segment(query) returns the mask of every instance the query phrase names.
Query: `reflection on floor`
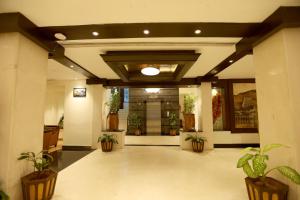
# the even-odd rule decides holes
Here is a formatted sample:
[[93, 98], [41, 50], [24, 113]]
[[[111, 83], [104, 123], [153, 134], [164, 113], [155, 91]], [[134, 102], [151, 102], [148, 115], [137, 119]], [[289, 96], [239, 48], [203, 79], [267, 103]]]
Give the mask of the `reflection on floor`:
[[59, 174], [57, 182], [56, 191], [52, 200], [80, 200], [84, 199], [95, 200], [99, 199], [116, 200], [200, 200], [242, 200], [247, 199], [247, 193], [244, 181], [244, 175], [242, 170], [236, 168], [236, 161], [240, 155], [240, 149], [217, 149], [200, 154], [188, 151], [181, 151], [179, 147], [137, 146], [125, 146], [124, 149], [115, 151], [108, 153], [104, 153], [100, 150], [96, 150], [63, 170]]
[[56, 171], [60, 171], [69, 166], [80, 159], [92, 152], [92, 150], [90, 151], [70, 151], [62, 150], [64, 151], [59, 151], [54, 155], [52, 156], [55, 158], [53, 163], [52, 164], [50, 168]]

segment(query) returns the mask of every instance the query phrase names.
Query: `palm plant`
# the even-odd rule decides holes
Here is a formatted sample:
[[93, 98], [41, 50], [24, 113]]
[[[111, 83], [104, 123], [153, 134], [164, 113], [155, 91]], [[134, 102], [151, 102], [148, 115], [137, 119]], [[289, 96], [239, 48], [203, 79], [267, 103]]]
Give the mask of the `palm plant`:
[[140, 129], [140, 128], [142, 124], [142, 118], [138, 115], [135, 113], [131, 113], [129, 116], [129, 123], [130, 125], [135, 127], [136, 129]]
[[195, 106], [195, 96], [191, 95], [185, 95], [184, 98], [184, 109], [183, 113], [190, 114], [192, 114], [194, 110]]
[[175, 112], [171, 112], [169, 116], [169, 123], [172, 129], [176, 129], [177, 127], [177, 122], [178, 118], [176, 113]]
[[115, 139], [115, 135], [108, 134], [104, 134], [102, 135], [98, 138], [98, 142], [104, 143], [106, 142], [110, 142], [114, 144], [118, 144], [118, 142], [116, 138]]
[[19, 160], [26, 160], [33, 163], [34, 171], [37, 171], [37, 174], [38, 178], [41, 177], [41, 176], [48, 167], [53, 161], [53, 157], [52, 156], [48, 154], [43, 151], [42, 151], [37, 154], [36, 154], [33, 152], [27, 152], [21, 153], [18, 159]]
[[9, 200], [9, 198], [7, 194], [0, 190], [0, 200]]
[[185, 137], [185, 141], [187, 141], [191, 140], [193, 142], [200, 143], [206, 141], [206, 138], [197, 134], [194, 135], [188, 134], [186, 138]]
[[288, 166], [278, 166], [267, 170], [267, 165], [266, 161], [269, 160], [269, 156], [266, 153], [275, 148], [283, 147], [287, 147], [281, 144], [269, 144], [267, 145], [266, 145], [262, 148], [256, 148], [250, 147], [243, 149], [245, 150], [242, 151], [247, 153], [239, 159], [237, 164], [237, 168], [243, 168], [243, 170], [249, 178], [258, 178], [264, 183], [266, 178], [269, 173], [275, 170], [279, 172], [284, 176], [292, 181], [297, 184], [300, 184], [300, 174], [294, 169]]
[[110, 101], [105, 104], [108, 106], [109, 106], [109, 113], [118, 113], [120, 106], [120, 93], [117, 91], [115, 91], [111, 96]]

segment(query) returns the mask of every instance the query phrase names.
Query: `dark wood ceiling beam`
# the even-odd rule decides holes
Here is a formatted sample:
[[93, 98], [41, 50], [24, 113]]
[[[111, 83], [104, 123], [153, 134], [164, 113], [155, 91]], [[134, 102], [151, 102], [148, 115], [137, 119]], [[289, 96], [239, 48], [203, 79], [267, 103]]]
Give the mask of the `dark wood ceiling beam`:
[[[251, 31], [248, 36], [244, 38], [236, 44], [236, 51], [221, 62], [206, 74], [204, 75], [203, 79], [209, 78], [216, 75], [246, 55], [253, 54], [253, 48], [260, 43], [278, 31], [284, 28], [296, 27], [300, 27], [300, 7], [279, 7], [273, 14], [266, 19], [255, 29]], [[230, 62], [231, 59], [234, 62]]]
[[49, 36], [40, 31], [38, 27], [26, 17], [20, 13], [0, 13], [0, 33], [14, 32], [18, 32], [20, 33], [44, 49], [49, 52], [49, 59], [53, 59], [67, 67], [79, 73], [80, 73], [88, 78], [98, 78], [96, 76], [69, 58], [64, 55], [65, 51], [64, 47], [57, 43], [55, 38]]
[[[53, 37], [53, 34], [58, 32], [63, 33], [71, 40], [93, 39], [97, 38], [98, 39], [126, 38], [136, 38], [159, 37], [243, 37], [248, 36], [248, 34], [251, 30], [256, 29], [259, 23], [238, 23], [216, 22], [174, 22], [168, 23], [136, 23], [114, 24], [104, 24], [84, 25], [62, 26], [58, 26], [42, 27], [39, 29], [50, 37]], [[142, 31], [146, 29], [150, 31], [150, 35], [145, 35]], [[200, 29], [202, 32], [198, 35], [193, 32], [197, 29]], [[99, 32], [99, 35], [96, 37], [91, 34], [95, 31]]]

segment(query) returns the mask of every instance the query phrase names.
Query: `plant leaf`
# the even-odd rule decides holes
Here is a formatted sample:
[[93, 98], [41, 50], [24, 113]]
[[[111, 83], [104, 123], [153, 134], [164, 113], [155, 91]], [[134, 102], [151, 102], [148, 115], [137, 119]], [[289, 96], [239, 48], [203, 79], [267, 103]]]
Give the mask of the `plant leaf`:
[[241, 157], [238, 161], [237, 166], [237, 168], [241, 168], [242, 167], [246, 164], [247, 164], [249, 160], [253, 158], [253, 155], [251, 154], [245, 154], [245, 155]]
[[244, 165], [243, 166], [243, 170], [247, 175], [248, 177], [253, 178], [257, 178], [258, 177], [251, 168], [251, 167], [248, 162]]
[[260, 148], [248, 147], [244, 149], [243, 148], [242, 152], [247, 153], [245, 152], [251, 151], [259, 153], [260, 152]]
[[3, 200], [9, 200], [8, 194], [7, 196], [3, 191], [0, 191], [0, 199]]
[[300, 174], [294, 169], [288, 166], [281, 166], [276, 169], [283, 175], [295, 183], [299, 185], [300, 185]]
[[288, 147], [288, 146], [281, 144], [267, 144], [269, 145], [265, 145], [263, 149], [263, 153], [265, 153], [275, 148], [284, 147]]
[[265, 164], [266, 156], [262, 155], [255, 155], [253, 161], [253, 165], [254, 173], [258, 176], [263, 176], [265, 171], [267, 167], [266, 162]]

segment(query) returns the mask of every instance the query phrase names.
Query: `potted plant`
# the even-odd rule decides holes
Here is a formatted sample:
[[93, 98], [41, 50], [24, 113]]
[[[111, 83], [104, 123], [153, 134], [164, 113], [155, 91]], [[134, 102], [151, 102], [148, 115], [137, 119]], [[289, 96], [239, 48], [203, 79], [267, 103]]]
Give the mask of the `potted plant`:
[[203, 152], [204, 148], [204, 143], [206, 140], [206, 138], [202, 136], [201, 136], [196, 133], [195, 135], [188, 134], [186, 138], [185, 137], [185, 141], [191, 140], [192, 144], [192, 148], [194, 152]]
[[184, 119], [184, 131], [195, 131], [195, 116], [193, 112], [195, 107], [195, 96], [191, 95], [185, 95], [184, 98], [184, 109], [183, 113]]
[[113, 148], [113, 144], [118, 144], [118, 142], [114, 135], [110, 134], [105, 134], [101, 135], [98, 139], [98, 142], [101, 142], [101, 147], [103, 152], [111, 152]]
[[281, 174], [297, 184], [300, 184], [300, 175], [297, 171], [292, 168], [288, 166], [278, 166], [267, 170], [267, 165], [266, 161], [269, 160], [269, 156], [266, 153], [275, 148], [282, 147], [285, 145], [277, 144], [270, 144], [265, 146], [262, 148], [255, 148], [249, 147], [243, 150], [246, 154], [239, 159], [237, 164], [237, 168], [242, 168], [248, 177], [245, 178], [248, 194], [250, 200], [255, 199], [270, 200], [287, 200], [288, 189], [287, 185], [279, 181], [267, 176], [271, 172], [275, 170], [281, 173]]
[[129, 124], [135, 128], [135, 135], [139, 136], [140, 134], [141, 136], [141, 130], [142, 120], [140, 116], [135, 113], [133, 113], [129, 115]]
[[23, 200], [34, 200], [38, 199], [49, 200], [51, 199], [54, 193], [57, 177], [57, 172], [47, 168], [53, 160], [52, 156], [41, 151], [37, 156], [34, 152], [29, 152], [21, 153], [18, 160], [26, 160], [32, 163], [35, 171], [21, 178], [23, 195]]
[[170, 135], [172, 136], [176, 136], [177, 132], [177, 124], [178, 118], [175, 112], [171, 112], [169, 116], [169, 123], [171, 127], [170, 131]]
[[117, 131], [118, 129], [119, 122], [118, 113], [120, 105], [120, 93], [118, 91], [114, 91], [116, 92], [112, 93], [110, 100], [110, 102], [107, 102], [106, 105], [109, 106], [109, 115], [108, 113], [109, 129], [111, 131]]
[[1, 190], [0, 191], [0, 200], [9, 200], [9, 198], [7, 194]]

